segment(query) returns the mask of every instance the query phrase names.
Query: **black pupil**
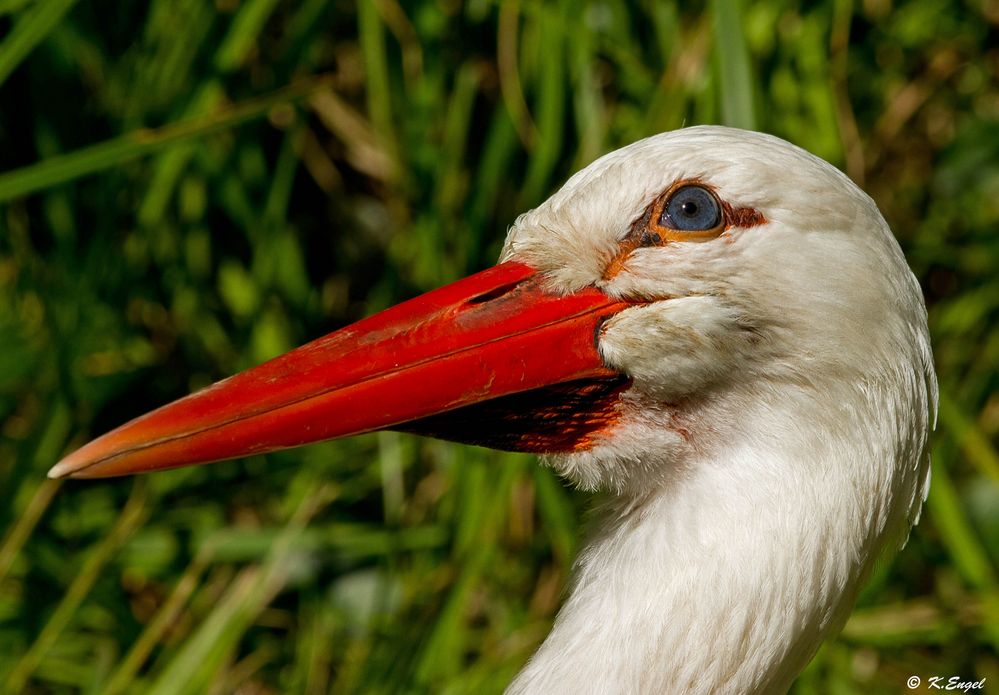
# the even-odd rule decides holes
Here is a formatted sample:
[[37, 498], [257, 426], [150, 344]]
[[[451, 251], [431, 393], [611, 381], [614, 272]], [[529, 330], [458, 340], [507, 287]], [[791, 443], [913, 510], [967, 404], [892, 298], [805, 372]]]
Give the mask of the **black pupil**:
[[681, 209], [684, 215], [691, 217], [696, 216], [698, 211], [698, 207], [696, 203], [691, 201], [687, 201], [682, 204]]

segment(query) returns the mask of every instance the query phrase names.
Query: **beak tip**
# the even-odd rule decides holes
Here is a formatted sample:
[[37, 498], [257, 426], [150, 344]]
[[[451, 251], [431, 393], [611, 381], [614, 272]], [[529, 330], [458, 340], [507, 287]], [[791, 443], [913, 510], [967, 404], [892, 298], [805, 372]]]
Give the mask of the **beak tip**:
[[47, 473], [48, 479], [56, 479], [90, 477], [86, 475], [86, 470], [92, 462], [80, 456], [83, 449], [79, 449], [65, 456], [53, 466]]
[[47, 477], [50, 479], [59, 479], [69, 477], [73, 474], [75, 467], [69, 459], [69, 456], [60, 461], [47, 472]]
[[68, 473], [60, 463], [52, 467], [47, 473], [47, 478], [52, 479], [59, 479], [65, 477]]

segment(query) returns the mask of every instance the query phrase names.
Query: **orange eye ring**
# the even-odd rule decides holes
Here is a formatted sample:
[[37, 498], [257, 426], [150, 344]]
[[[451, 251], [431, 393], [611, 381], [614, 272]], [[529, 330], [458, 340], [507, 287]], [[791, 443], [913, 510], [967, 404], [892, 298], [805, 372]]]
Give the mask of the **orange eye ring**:
[[[748, 207], [735, 207], [719, 198], [714, 188], [697, 179], [683, 179], [672, 184], [648, 206], [641, 216], [634, 220], [627, 236], [621, 240], [618, 252], [607, 265], [602, 276], [603, 281], [609, 281], [622, 270], [628, 257], [635, 248], [661, 246], [675, 242], [702, 242], [717, 238], [731, 228], [746, 228], [764, 224], [768, 221], [758, 210]], [[664, 223], [664, 215], [674, 195], [687, 188], [696, 188], [710, 196], [718, 211], [717, 218], [711, 228], [683, 230]], [[675, 222], [670, 215], [665, 215], [665, 222]]]

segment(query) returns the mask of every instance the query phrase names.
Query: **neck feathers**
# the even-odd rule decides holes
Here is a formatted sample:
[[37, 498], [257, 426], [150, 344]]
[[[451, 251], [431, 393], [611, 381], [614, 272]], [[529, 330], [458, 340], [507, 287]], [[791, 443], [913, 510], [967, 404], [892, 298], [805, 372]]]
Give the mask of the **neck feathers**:
[[[578, 558], [576, 581], [548, 639], [511, 685], [507, 693], [784, 693], [827, 635], [840, 628], [878, 554], [891, 538], [907, 531], [927, 469], [918, 448], [885, 440], [877, 421], [897, 415], [882, 409], [859, 414], [868, 419], [862, 430], [847, 426], [840, 432], [787, 428], [768, 445], [765, 436], [691, 463], [682, 476], [639, 499], [616, 498], [602, 509], [602, 529]], [[787, 413], [788, 422], [809, 421], [806, 412]]]

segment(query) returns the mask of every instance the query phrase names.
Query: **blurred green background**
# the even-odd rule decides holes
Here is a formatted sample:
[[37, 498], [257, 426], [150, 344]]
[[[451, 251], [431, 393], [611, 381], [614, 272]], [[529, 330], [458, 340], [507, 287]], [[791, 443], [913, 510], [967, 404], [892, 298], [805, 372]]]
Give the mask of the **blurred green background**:
[[388, 433], [132, 480], [55, 483], [43, 474], [64, 452], [148, 409], [398, 301], [492, 264], [511, 220], [601, 153], [656, 132], [704, 122], [754, 127], [788, 138], [840, 166], [871, 193], [894, 229], [926, 293], [942, 390], [931, 493], [922, 520], [899, 558], [881, 566], [841, 636], [829, 642], [795, 685], [794, 693], [897, 693], [909, 675], [958, 675], [999, 689], [999, 322], [999, 1], [866, 0], [679, 3], [563, 0], [559, 2], [258, 0], [81, 2], [70, 0], [0, 0], [0, 491], [0, 692], [166, 693], [499, 692], [547, 633], [578, 547], [588, 496], [569, 490], [531, 458]]

